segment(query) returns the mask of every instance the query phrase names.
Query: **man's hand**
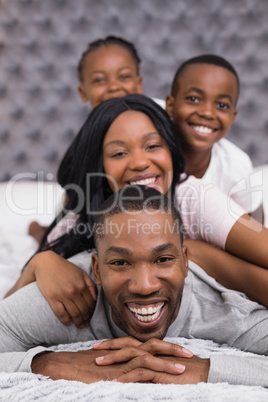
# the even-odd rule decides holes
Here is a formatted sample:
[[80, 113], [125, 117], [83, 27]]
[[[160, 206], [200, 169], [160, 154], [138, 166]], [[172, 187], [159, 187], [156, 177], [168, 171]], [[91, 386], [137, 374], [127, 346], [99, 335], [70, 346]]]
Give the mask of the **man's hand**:
[[[61, 352], [47, 353], [38, 355], [33, 359], [32, 368], [33, 373], [46, 375], [55, 380], [60, 379], [74, 380], [89, 383], [105, 380], [114, 380], [122, 382], [139, 382], [172, 383], [182, 384], [191, 383], [196, 383], [202, 381], [207, 381], [209, 369], [209, 359], [200, 359], [178, 345], [154, 339], [144, 343], [138, 341], [131, 337], [97, 343], [94, 350], [92, 349], [86, 351], [72, 352]], [[110, 348], [97, 350], [102, 345]]]
[[99, 364], [106, 365], [125, 361], [129, 361], [130, 359], [139, 355], [149, 353], [152, 355], [165, 355], [179, 357], [191, 358], [194, 355], [191, 351], [178, 345], [168, 342], [153, 338], [148, 341], [143, 343], [136, 339], [132, 337], [124, 337], [120, 338], [94, 343], [93, 348], [96, 350], [114, 350], [115, 352], [106, 355], [101, 364], [99, 359], [98, 362]]
[[162, 371], [176, 376], [185, 370], [177, 361], [172, 362], [152, 356], [148, 353], [138, 353], [139, 357], [136, 361], [132, 360], [129, 362], [118, 363], [114, 365], [103, 366], [96, 364], [96, 360], [101, 357], [114, 352], [108, 351], [99, 351], [91, 349], [90, 350], [74, 352], [52, 352], [36, 355], [33, 360], [31, 367], [33, 373], [48, 376], [54, 380], [62, 379], [79, 381], [87, 383], [91, 383], [103, 380], [113, 380], [120, 377], [138, 367], [145, 369], [150, 369], [155, 359], [157, 368]]
[[210, 359], [202, 359], [194, 355], [191, 359], [181, 358], [177, 358], [169, 356], [162, 356], [160, 359], [170, 361], [170, 365], [173, 362], [179, 365], [181, 365], [185, 367], [184, 371], [179, 374], [173, 374], [163, 371], [159, 371], [158, 362], [159, 361], [151, 362], [152, 364], [146, 368], [135, 367], [135, 363], [133, 360], [133, 370], [114, 379], [119, 382], [125, 383], [132, 382], [148, 382], [166, 384], [196, 384], [200, 382], [207, 382], [209, 373], [210, 363]]
[[[202, 382], [207, 382], [210, 364], [209, 359], [201, 359], [197, 356], [193, 356], [192, 352], [178, 345], [160, 340], [156, 339], [152, 339], [143, 343], [131, 337], [125, 337], [101, 342], [93, 345], [95, 350], [115, 350], [112, 353], [101, 356], [96, 359], [97, 364], [104, 366], [128, 361], [125, 367], [125, 373], [115, 379], [120, 382], [143, 382], [166, 383], [188, 384]], [[177, 372], [171, 372], [177, 368]]]
[[98, 366], [95, 361], [97, 357], [109, 352], [90, 350], [74, 352], [52, 352], [36, 355], [33, 360], [31, 367], [33, 373], [48, 376], [54, 380], [63, 379], [83, 382], [86, 383], [91, 383], [103, 380], [112, 380], [118, 376], [124, 374], [121, 364], [106, 367]]

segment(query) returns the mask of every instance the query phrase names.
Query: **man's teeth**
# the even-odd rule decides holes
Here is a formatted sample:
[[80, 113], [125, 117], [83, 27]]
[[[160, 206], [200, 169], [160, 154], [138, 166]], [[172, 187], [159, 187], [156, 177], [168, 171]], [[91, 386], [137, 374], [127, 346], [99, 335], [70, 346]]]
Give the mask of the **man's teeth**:
[[147, 185], [155, 183], [156, 179], [156, 177], [152, 177], [154, 178], [150, 178], [134, 181], [130, 182], [130, 185]]
[[159, 315], [164, 303], [161, 303], [160, 305], [156, 307], [152, 307], [146, 308], [147, 307], [139, 308], [133, 308], [129, 307], [130, 311], [133, 312], [137, 319], [142, 322], [149, 322], [155, 320]]
[[204, 134], [210, 134], [214, 131], [212, 129], [204, 126], [193, 126], [193, 128], [194, 130]]

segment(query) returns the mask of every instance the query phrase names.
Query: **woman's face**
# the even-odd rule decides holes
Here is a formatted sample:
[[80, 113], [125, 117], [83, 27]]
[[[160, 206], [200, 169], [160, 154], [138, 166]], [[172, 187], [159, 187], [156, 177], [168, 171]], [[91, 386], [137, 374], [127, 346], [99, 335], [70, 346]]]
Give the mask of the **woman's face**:
[[136, 111], [126, 111], [121, 114], [114, 120], [106, 134], [103, 144], [103, 164], [105, 173], [108, 175], [108, 181], [111, 188], [114, 192], [126, 186], [139, 184], [155, 188], [162, 193], [166, 194], [171, 186], [173, 177], [173, 171], [171, 153], [166, 143], [151, 120], [146, 114]]

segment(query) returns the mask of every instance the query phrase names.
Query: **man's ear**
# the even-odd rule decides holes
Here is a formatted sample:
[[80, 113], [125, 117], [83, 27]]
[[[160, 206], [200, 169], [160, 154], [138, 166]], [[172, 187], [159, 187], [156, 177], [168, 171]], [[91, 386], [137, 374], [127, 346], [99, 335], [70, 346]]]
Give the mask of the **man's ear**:
[[166, 98], [166, 110], [170, 117], [172, 118], [173, 116], [174, 98], [172, 95], [171, 95], [168, 95]]
[[86, 95], [86, 94], [83, 84], [82, 84], [80, 85], [79, 85], [77, 89], [78, 89], [78, 92], [83, 103], [85, 103], [89, 101]]
[[138, 94], [142, 94], [143, 92], [143, 78], [140, 76], [138, 76], [137, 79], [137, 92]]
[[96, 285], [101, 285], [101, 281], [99, 272], [98, 255], [97, 253], [93, 253], [91, 257], [92, 263], [92, 268], [95, 280]]
[[189, 266], [188, 252], [187, 247], [188, 246], [184, 245], [182, 246], [183, 256], [185, 271], [185, 279], [188, 276]]

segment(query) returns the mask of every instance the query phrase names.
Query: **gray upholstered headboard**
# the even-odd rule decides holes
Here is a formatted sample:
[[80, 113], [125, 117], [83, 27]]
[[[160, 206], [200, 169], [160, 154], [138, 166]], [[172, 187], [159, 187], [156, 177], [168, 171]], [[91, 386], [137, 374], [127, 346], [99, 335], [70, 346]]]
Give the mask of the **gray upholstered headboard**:
[[144, 77], [145, 94], [155, 97], [164, 98], [168, 92], [173, 75], [179, 64], [189, 57], [209, 52], [220, 54], [233, 63], [241, 78], [241, 91], [237, 120], [229, 137], [250, 154], [255, 165], [268, 162], [268, 116], [267, 112], [268, 90], [268, 1], [263, 0], [69, 0], [0, 0], [0, 181], [6, 180], [18, 173], [43, 171], [45, 177], [52, 179], [55, 174], [58, 164], [66, 148], [79, 129], [89, 109], [82, 104], [77, 93], [76, 65], [81, 53], [89, 42], [109, 34], [120, 35], [135, 43], [142, 58], [141, 70]]

